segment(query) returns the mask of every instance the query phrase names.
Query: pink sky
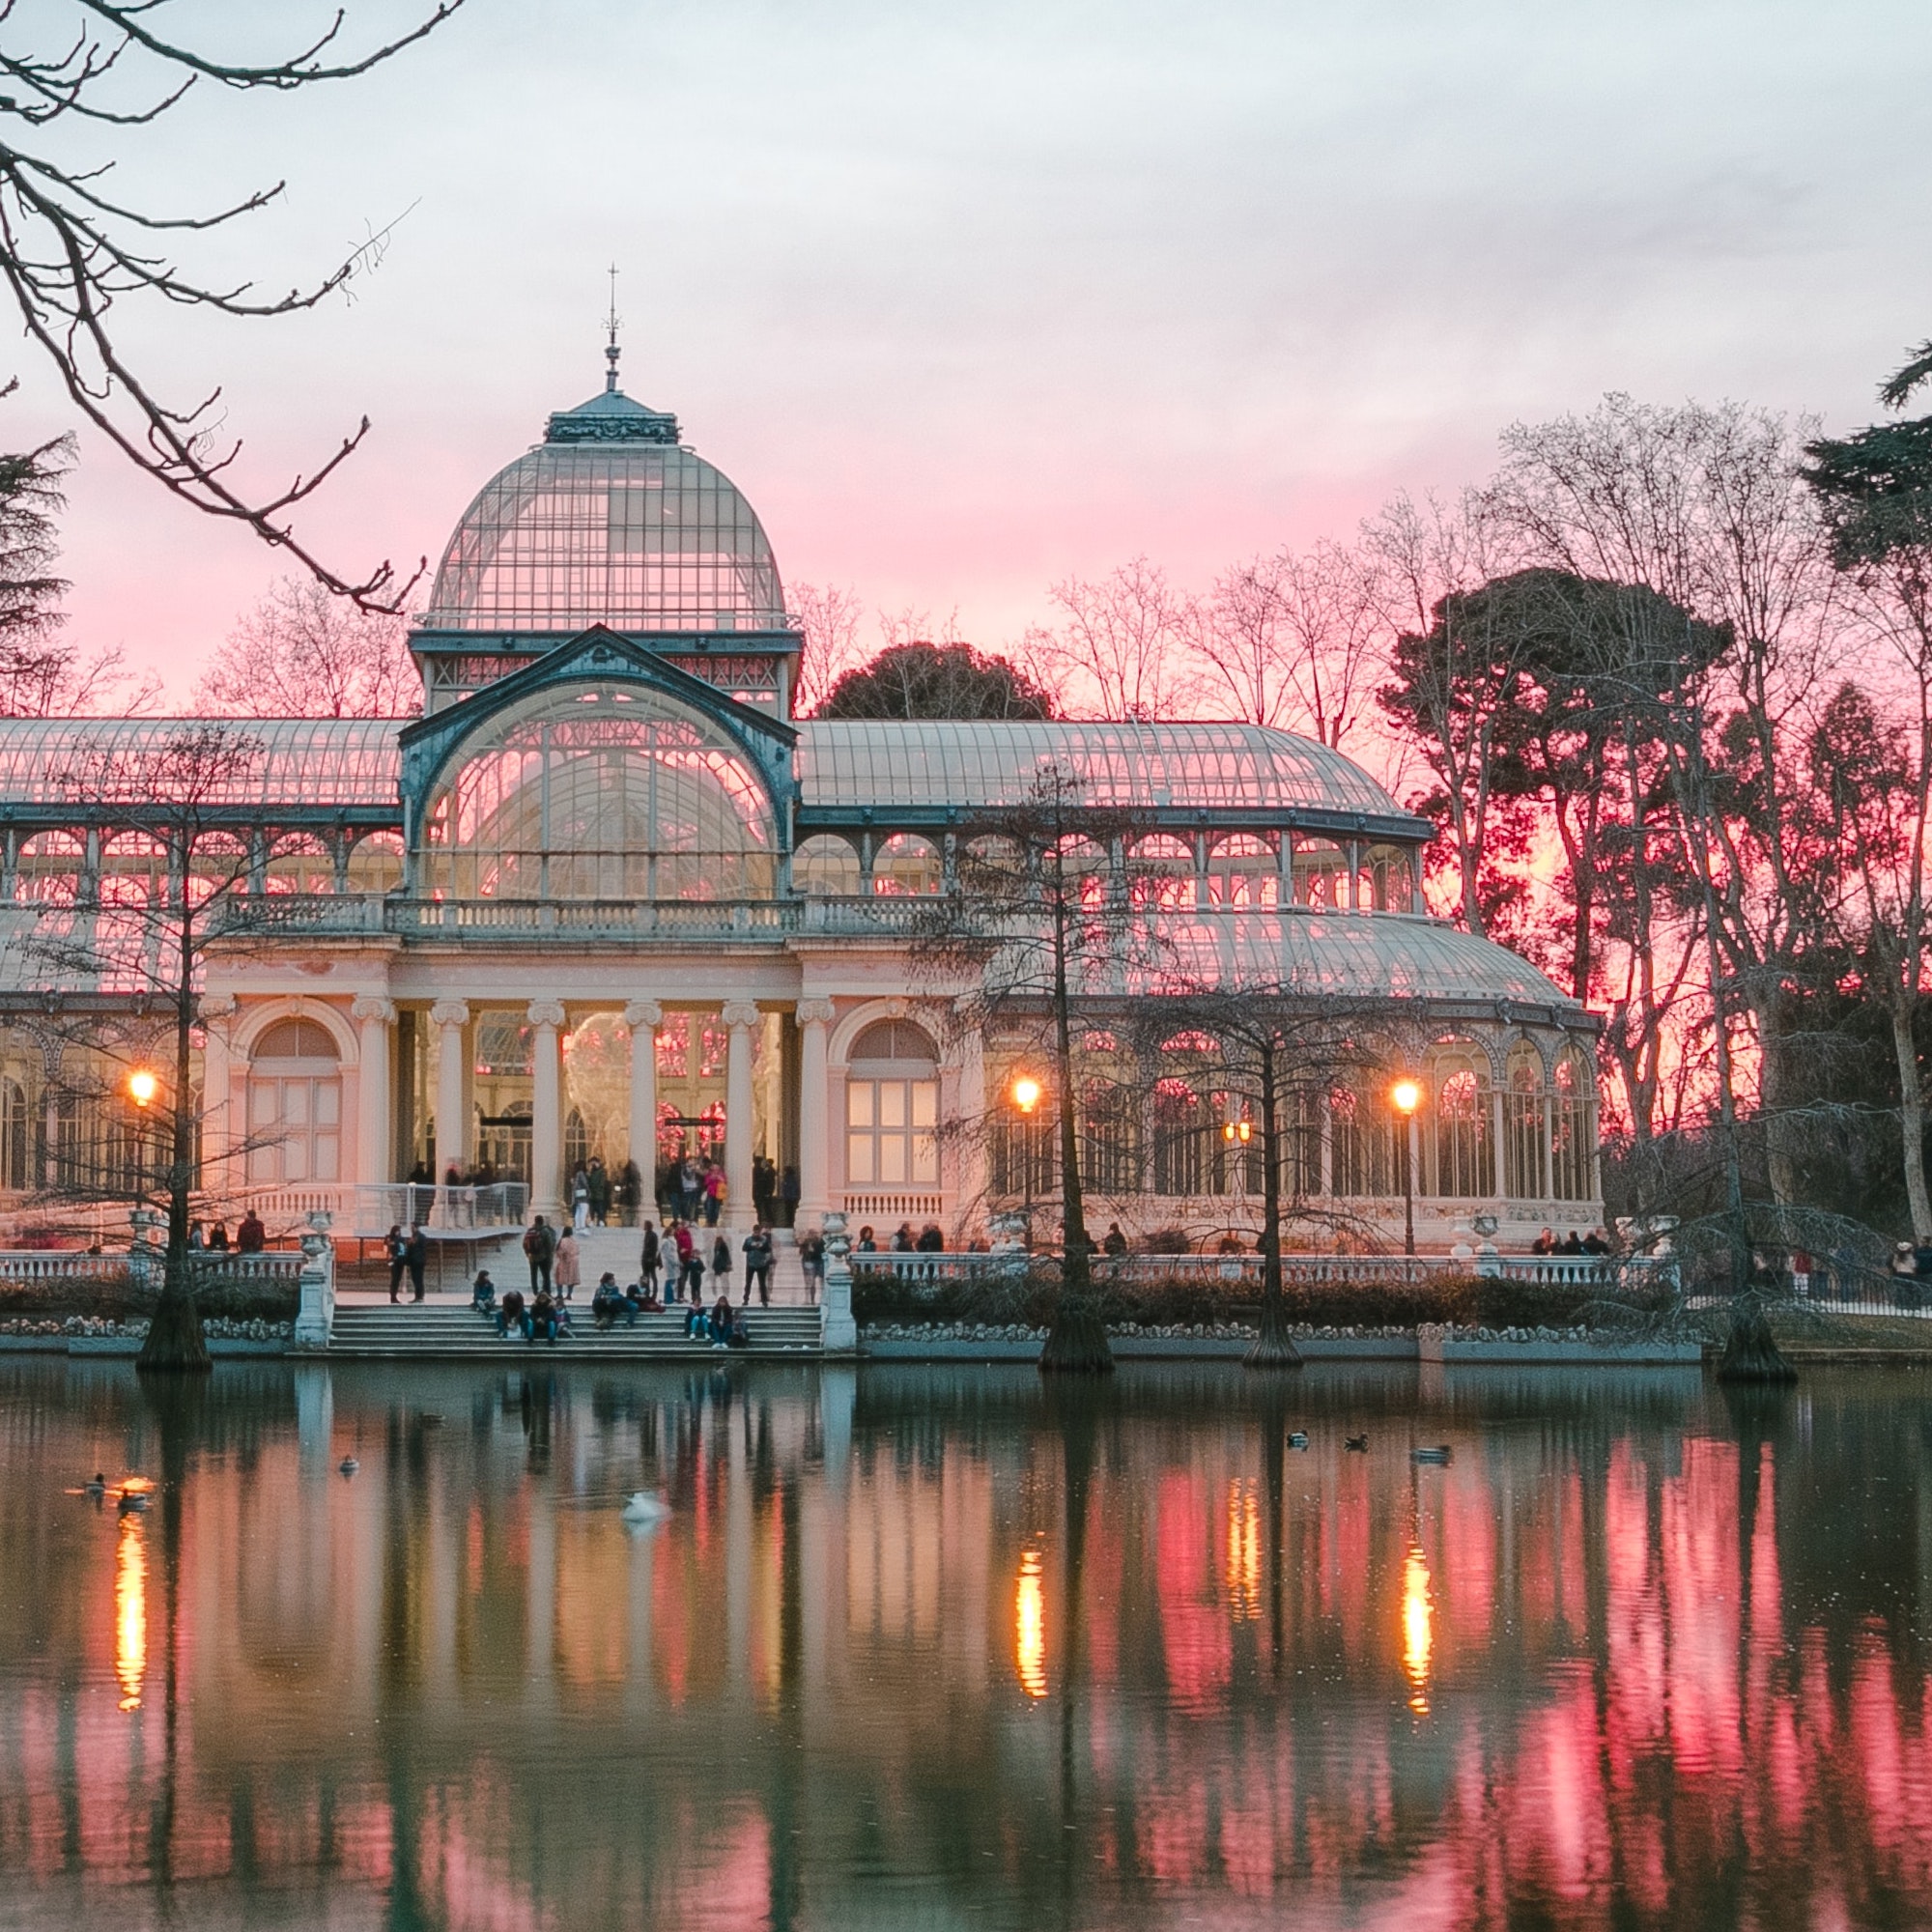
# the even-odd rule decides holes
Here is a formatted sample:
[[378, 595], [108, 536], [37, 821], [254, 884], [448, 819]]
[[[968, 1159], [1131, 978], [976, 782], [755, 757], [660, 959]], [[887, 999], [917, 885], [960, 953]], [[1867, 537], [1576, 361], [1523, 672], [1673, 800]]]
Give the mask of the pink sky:
[[[873, 606], [959, 611], [964, 634], [997, 648], [1040, 613], [1046, 584], [1144, 552], [1191, 583], [1254, 550], [1343, 533], [1396, 488], [1453, 487], [1482, 475], [1502, 424], [1586, 407], [1613, 387], [1660, 400], [1742, 398], [1850, 424], [1870, 417], [1874, 382], [1932, 327], [1924, 188], [1932, 17], [1900, 0], [1819, 7], [1752, 0], [1553, 8], [1546, 2], [987, 5], [961, 12], [895, 1], [542, 8], [474, 0], [434, 40], [370, 79], [292, 99], [210, 95], [123, 147], [123, 192], [185, 206], [286, 176], [290, 200], [202, 258], [280, 288], [405, 211], [380, 270], [316, 317], [216, 330], [128, 311], [126, 339], [182, 396], [219, 381], [260, 480], [313, 463], [366, 411], [372, 440], [306, 519], [304, 532], [347, 571], [436, 553], [474, 489], [598, 384], [605, 265], [620, 264], [627, 389], [682, 418], [687, 439], [738, 481], [763, 515], [787, 579], [853, 585]], [[193, 516], [86, 440], [65, 527], [74, 632], [159, 668], [185, 699], [200, 662], [282, 566], [242, 535]], [[0, 416], [8, 447], [67, 425], [67, 410], [21, 345], [22, 391]], [[242, 0], [195, 5], [210, 33], [263, 31]], [[411, 14], [407, 0], [365, 0], [355, 15], [371, 33]]]

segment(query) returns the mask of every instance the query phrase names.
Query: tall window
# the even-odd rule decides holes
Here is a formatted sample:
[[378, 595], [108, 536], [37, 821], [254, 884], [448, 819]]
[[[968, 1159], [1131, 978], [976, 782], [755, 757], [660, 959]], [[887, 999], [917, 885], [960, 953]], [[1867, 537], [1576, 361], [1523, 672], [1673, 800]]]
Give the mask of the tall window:
[[1545, 1122], [1542, 1062], [1535, 1049], [1526, 1043], [1519, 1043], [1512, 1051], [1508, 1063], [1504, 1102], [1505, 1151], [1505, 1191], [1512, 1199], [1540, 1199], [1544, 1192]]
[[1348, 851], [1334, 840], [1296, 835], [1293, 843], [1292, 865], [1294, 903], [1324, 910], [1346, 909], [1350, 901]]
[[249, 1071], [247, 1175], [251, 1184], [270, 1185], [334, 1181], [340, 1178], [341, 1089], [339, 1059], [331, 1035], [317, 1021], [296, 1018], [270, 1026], [255, 1048]]
[[1580, 1201], [1589, 1199], [1592, 1192], [1592, 1163], [1594, 1081], [1584, 1057], [1574, 1047], [1565, 1050], [1556, 1065], [1553, 1088], [1551, 1151], [1552, 1195], [1560, 1200]]
[[1329, 1097], [1332, 1141], [1331, 1161], [1332, 1193], [1341, 1198], [1383, 1198], [1399, 1191], [1401, 1172], [1394, 1138], [1396, 1130], [1390, 1107], [1370, 1092], [1344, 1085], [1333, 1090]]
[[1212, 1139], [1217, 1129], [1208, 1101], [1184, 1080], [1171, 1076], [1157, 1081], [1153, 1102], [1153, 1183], [1156, 1194], [1188, 1197], [1208, 1194], [1214, 1162]]
[[1086, 1081], [1082, 1104], [1082, 1156], [1085, 1183], [1100, 1193], [1122, 1194], [1140, 1192], [1139, 1151], [1136, 1115], [1129, 1089], [1114, 1079], [1096, 1077]]
[[20, 1083], [11, 1078], [0, 1080], [0, 1184], [11, 1190], [24, 1190], [28, 1184], [30, 1130], [26, 1094]]
[[1436, 1065], [1435, 1103], [1432, 1119], [1435, 1194], [1451, 1198], [1485, 1198], [1494, 1193], [1493, 1151], [1490, 1127], [1490, 1085], [1487, 1074], [1466, 1053], [1442, 1056]]
[[854, 1043], [846, 1082], [846, 1179], [849, 1187], [937, 1186], [940, 1179], [937, 1140], [938, 1085], [936, 1049], [924, 1032], [907, 1021], [884, 1021], [865, 1030]]
[[1277, 1127], [1280, 1138], [1283, 1194], [1290, 1200], [1320, 1195], [1321, 1183], [1321, 1095], [1315, 1089], [1297, 1087], [1281, 1095], [1277, 1104]]

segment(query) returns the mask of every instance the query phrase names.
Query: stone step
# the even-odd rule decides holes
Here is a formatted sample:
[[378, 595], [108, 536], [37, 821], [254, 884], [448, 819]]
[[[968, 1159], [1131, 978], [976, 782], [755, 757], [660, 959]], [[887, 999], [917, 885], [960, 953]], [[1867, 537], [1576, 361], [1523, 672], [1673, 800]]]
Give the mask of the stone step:
[[[551, 1347], [498, 1334], [472, 1310], [460, 1304], [385, 1305], [337, 1305], [330, 1353], [343, 1357], [476, 1359], [499, 1362], [519, 1349]], [[597, 1331], [584, 1312], [578, 1328], [550, 1351], [600, 1361], [693, 1358], [722, 1352], [705, 1341], [683, 1334], [683, 1313], [673, 1309], [640, 1317], [635, 1325]], [[815, 1354], [819, 1348], [819, 1318], [815, 1308], [754, 1309], [747, 1318], [752, 1340], [746, 1355]]]

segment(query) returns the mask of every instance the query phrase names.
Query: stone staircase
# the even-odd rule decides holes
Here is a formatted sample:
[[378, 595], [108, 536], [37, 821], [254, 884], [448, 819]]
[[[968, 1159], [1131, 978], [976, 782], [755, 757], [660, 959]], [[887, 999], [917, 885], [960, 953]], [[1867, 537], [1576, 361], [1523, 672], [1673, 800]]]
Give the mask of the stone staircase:
[[[642, 1235], [635, 1228], [591, 1226], [580, 1238], [582, 1283], [574, 1301], [585, 1304], [604, 1271], [611, 1271], [620, 1289], [638, 1280]], [[795, 1240], [788, 1230], [774, 1232], [773, 1304], [802, 1304], [805, 1300], [805, 1281]], [[501, 1249], [497, 1258], [488, 1262], [499, 1293], [508, 1285], [526, 1286], [526, 1270], [519, 1246], [513, 1242]], [[732, 1242], [736, 1269], [731, 1292], [735, 1303], [744, 1293], [743, 1258], [738, 1239]], [[711, 1240], [710, 1231], [703, 1231], [700, 1247], [708, 1257]]]
[[337, 1358], [388, 1359], [486, 1360], [497, 1366], [522, 1362], [538, 1352], [554, 1361], [598, 1364], [668, 1359], [730, 1359], [816, 1356], [820, 1348], [820, 1311], [795, 1303], [743, 1313], [752, 1342], [746, 1350], [717, 1350], [707, 1342], [683, 1335], [685, 1313], [682, 1307], [639, 1316], [634, 1327], [621, 1323], [602, 1333], [591, 1323], [588, 1288], [573, 1297], [574, 1333], [554, 1345], [525, 1342], [521, 1336], [498, 1337], [494, 1324], [466, 1305], [434, 1302], [362, 1305], [337, 1303], [328, 1353]]

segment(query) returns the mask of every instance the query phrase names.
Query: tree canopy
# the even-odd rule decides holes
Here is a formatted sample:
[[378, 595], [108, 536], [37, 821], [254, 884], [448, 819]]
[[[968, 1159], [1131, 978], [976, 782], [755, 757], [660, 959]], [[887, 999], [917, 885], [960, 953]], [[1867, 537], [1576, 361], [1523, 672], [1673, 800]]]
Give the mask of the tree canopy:
[[1051, 695], [1008, 660], [962, 643], [914, 641], [888, 647], [866, 665], [839, 676], [816, 713], [820, 718], [849, 720], [1046, 720], [1056, 715]]

